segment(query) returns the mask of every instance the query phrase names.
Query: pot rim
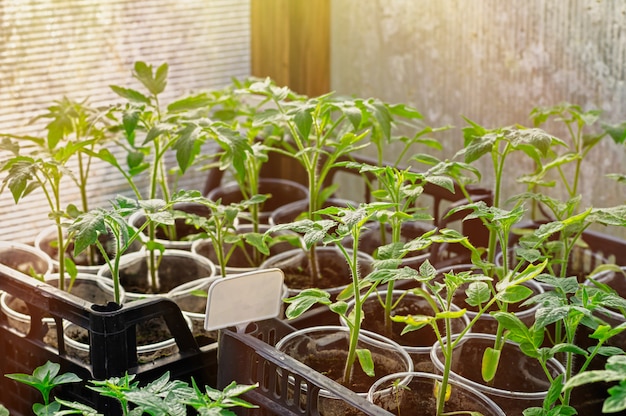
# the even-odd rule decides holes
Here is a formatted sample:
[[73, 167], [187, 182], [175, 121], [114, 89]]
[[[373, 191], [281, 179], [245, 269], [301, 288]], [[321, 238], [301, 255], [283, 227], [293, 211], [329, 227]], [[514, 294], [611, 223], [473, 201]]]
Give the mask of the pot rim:
[[[182, 257], [189, 257], [198, 261], [207, 267], [211, 272], [211, 274], [203, 277], [210, 277], [216, 276], [216, 265], [206, 257], [190, 252], [192, 251], [173, 249], [166, 249], [161, 253], [156, 252], [156, 256], [161, 256], [176, 255]], [[149, 255], [149, 251], [144, 250], [140, 251], [123, 254], [120, 258], [120, 268], [124, 265], [139, 258], [145, 258]], [[168, 293], [135, 293], [126, 291], [126, 296], [128, 301], [144, 298], [148, 298], [158, 296], [163, 296]], [[98, 269], [97, 276], [103, 277], [108, 280], [103, 281], [106, 284], [113, 284], [113, 280], [104, 274], [111, 271], [106, 263]], [[201, 277], [184, 283], [184, 284], [198, 281]], [[202, 285], [199, 281], [198, 285]]]
[[[150, 353], [175, 345], [176, 341], [174, 337], [172, 337], [165, 340], [150, 344], [141, 345], [137, 345], [137, 354]], [[65, 332], [70, 326], [80, 326], [70, 321], [65, 320], [63, 321], [64, 339], [66, 344], [81, 351], [86, 352], [90, 352], [90, 346], [87, 344], [79, 342], [66, 335]], [[192, 321], [188, 316], [182, 315], [190, 331], [192, 327]]]
[[[31, 315], [24, 314], [13, 309], [8, 305], [9, 296], [19, 299], [10, 293], [2, 291], [0, 294], [0, 307], [5, 314], [18, 321], [25, 323], [30, 323]], [[95, 281], [98, 286], [103, 290], [112, 293], [112, 287], [108, 287], [108, 278], [86, 273], [78, 273], [76, 278], [79, 279], [89, 281]], [[44, 277], [44, 282], [49, 285], [51, 281], [58, 280], [59, 273], [52, 273]], [[43, 317], [41, 321], [50, 325], [55, 323], [54, 318], [48, 317]], [[122, 303], [125, 297], [125, 290], [120, 285], [120, 296]]]
[[[279, 263], [277, 266], [276, 262], [287, 262], [291, 256], [297, 255], [298, 257], [307, 256], [307, 251], [301, 248], [294, 248], [268, 257], [259, 267], [259, 269], [275, 268], [273, 267], [282, 268]], [[320, 246], [316, 248], [316, 253], [325, 252], [335, 252], [342, 256], [341, 252], [337, 247], [329, 245], [330, 246]], [[352, 283], [346, 283], [348, 284], [329, 288], [319, 288], [328, 292], [332, 295], [337, 295], [348, 286]], [[359, 251], [358, 255], [361, 260], [373, 264], [374, 258], [365, 252]], [[289, 292], [289, 296], [294, 296], [301, 292], [303, 289], [288, 288]], [[346, 250], [351, 253], [351, 248]]]
[[54, 268], [54, 264], [53, 260], [45, 251], [41, 250], [35, 246], [25, 243], [2, 240], [0, 240], [0, 249], [14, 249], [21, 250], [30, 254], [32, 254], [40, 258], [47, 263], [47, 271], [41, 274], [44, 278], [48, 275], [53, 272]]
[[[452, 371], [450, 373], [450, 379], [453, 379], [460, 383], [471, 387], [491, 396], [496, 396], [509, 399], [520, 400], [542, 400], [547, 395], [548, 390], [532, 392], [526, 392], [507, 390], [496, 388], [479, 383], [457, 374]], [[439, 342], [434, 343], [430, 352], [431, 359], [437, 371], [442, 371], [443, 367], [443, 363], [439, 358], [437, 352], [439, 348]], [[462, 343], [472, 339], [495, 340], [495, 335], [491, 334], [477, 333], [468, 333], [463, 336]], [[551, 358], [548, 363], [560, 374], [565, 374], [566, 370], [562, 363], [555, 358]], [[508, 339], [504, 342], [517, 348], [518, 344]], [[452, 336], [453, 341], [458, 338], [458, 333]], [[520, 349], [520, 354], [524, 355]], [[527, 358], [533, 359], [531, 356]]]
[[[399, 353], [405, 361], [407, 372], [413, 372], [414, 368], [413, 361], [407, 351], [394, 341], [377, 333], [362, 329], [359, 331], [359, 339], [364, 342], [383, 348], [391, 347]], [[311, 333], [327, 331], [332, 332], [330, 331], [345, 333], [349, 336], [349, 329], [342, 326], [325, 325], [321, 326], [309, 327], [297, 330], [288, 334], [279, 340], [274, 348], [282, 354], [286, 354], [282, 349], [287, 342], [299, 336], [306, 336], [307, 333]], [[321, 397], [337, 399], [329, 390], [321, 389], [319, 393]], [[367, 397], [367, 392], [354, 392], [363, 397]]]
[[[412, 380], [412, 379], [417, 377], [421, 378], [430, 379], [440, 382], [443, 380], [442, 375], [424, 372], [402, 372], [386, 375], [375, 381], [368, 392], [367, 398], [370, 402], [374, 403], [374, 395], [377, 391], [376, 389], [381, 385], [389, 381], [399, 378], [403, 378], [401, 384], [408, 380], [404, 385], [408, 385]], [[456, 380], [449, 379], [448, 383], [465, 390], [477, 398], [486, 405], [490, 406], [499, 416], [506, 416], [503, 410], [491, 399], [483, 393], [477, 390], [472, 389]], [[381, 392], [385, 392], [390, 389], [388, 388], [384, 390], [378, 390]]]
[[[55, 258], [50, 257], [47, 253], [43, 247], [45, 242], [51, 237], [51, 241], [56, 241], [57, 226], [53, 224], [44, 228], [37, 233], [34, 243], [35, 247], [43, 252], [49, 257], [52, 263], [52, 271], [58, 271], [59, 265], [59, 261]], [[103, 264], [86, 265], [76, 264], [76, 267], [79, 273], [86, 273], [96, 275], [99, 268], [103, 266]], [[143, 242], [139, 240], [135, 240], [131, 246], [131, 249], [136, 242], [139, 246], [135, 252], [141, 251], [145, 250]], [[66, 230], [64, 230], [65, 238], [67, 238]], [[127, 251], [128, 254], [134, 251]]]

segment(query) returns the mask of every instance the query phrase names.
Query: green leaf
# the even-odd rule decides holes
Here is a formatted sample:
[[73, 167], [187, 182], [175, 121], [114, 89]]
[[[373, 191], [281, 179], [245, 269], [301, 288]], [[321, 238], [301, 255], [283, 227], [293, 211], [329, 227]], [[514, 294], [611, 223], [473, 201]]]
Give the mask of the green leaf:
[[403, 329], [401, 335], [417, 330], [421, 329], [427, 325], [434, 325], [436, 317], [425, 315], [395, 315], [390, 318], [394, 322], [403, 323], [406, 325]]
[[74, 414], [79, 414], [85, 416], [104, 416], [96, 410], [87, 405], [77, 402], [71, 402], [57, 398], [55, 400], [61, 405], [66, 408], [68, 408], [71, 410], [63, 410], [59, 411], [54, 415], [58, 416]]
[[515, 334], [525, 334], [527, 339], [528, 329], [524, 323], [516, 316], [512, 313], [499, 311], [493, 314], [493, 316], [498, 322], [501, 325], [506, 329], [510, 331]]
[[363, 370], [368, 376], [373, 377], [375, 376], [374, 367], [374, 362], [372, 356], [371, 351], [367, 349], [357, 349], [356, 352], [360, 365]]
[[112, 85], [110, 87], [117, 95], [130, 101], [138, 102], [139, 103], [150, 104], [150, 99], [141, 93], [135, 90], [121, 87]]
[[305, 289], [296, 295], [296, 296], [284, 299], [284, 302], [290, 304], [285, 312], [287, 318], [290, 319], [296, 318], [306, 311], [312, 306], [318, 303], [325, 305], [331, 305], [330, 295], [328, 292], [318, 289]]
[[605, 400], [603, 404], [602, 413], [615, 413], [626, 409], [626, 386], [621, 383], [620, 385], [614, 386], [608, 389], [610, 397]]
[[307, 141], [311, 132], [313, 120], [309, 108], [301, 108], [296, 112], [294, 120], [298, 132], [303, 140]]
[[603, 382], [622, 381], [626, 379], [624, 373], [604, 370], [588, 370], [575, 375], [566, 382], [564, 388], [569, 389], [583, 385], [598, 382]]
[[486, 383], [494, 379], [498, 367], [501, 351], [490, 347], [487, 347], [484, 352], [483, 357], [481, 371], [483, 379]]
[[455, 192], [454, 183], [453, 179], [449, 177], [436, 175], [437, 176], [426, 176], [426, 181], [433, 184], [437, 185], [453, 193]]
[[[508, 137], [513, 145], [517, 148], [522, 148], [522, 144], [528, 144], [539, 150], [542, 156], [546, 157], [553, 141], [554, 137], [550, 135], [543, 130], [538, 128], [527, 128], [525, 129], [514, 129], [508, 132]], [[529, 156], [539, 162], [538, 159], [529, 154]]]
[[613, 125], [606, 124], [602, 125], [603, 128], [608, 135], [612, 138], [615, 143], [619, 144], [623, 144], [626, 140], [626, 122], [621, 122], [621, 123]]
[[544, 409], [539, 407], [532, 407], [525, 409], [523, 412], [523, 416], [546, 416], [545, 413]]
[[69, 228], [68, 231], [75, 233], [74, 244], [74, 254], [75, 256], [81, 253], [86, 249], [97, 241], [99, 235], [107, 235], [107, 230], [105, 220], [105, 212], [97, 209], [83, 214], [76, 219]]
[[133, 76], [139, 80], [150, 93], [154, 96], [156, 96], [163, 92], [167, 83], [168, 69], [168, 64], [164, 63], [157, 68], [153, 76], [153, 70], [152, 65], [148, 65], [143, 62], [139, 61], [135, 63]]
[[168, 112], [173, 113], [181, 112], [203, 108], [207, 108], [214, 103], [214, 99], [210, 97], [205, 93], [201, 93], [199, 94], [185, 97], [181, 99], [168, 104], [167, 108]]
[[536, 311], [535, 326], [538, 328], [544, 328], [550, 324], [566, 318], [568, 314], [569, 308], [565, 307], [547, 307], [545, 308], [540, 308]]
[[451, 310], [439, 312], [435, 315], [436, 319], [455, 319], [463, 317], [466, 313], [467, 311], [465, 308], [458, 310]]
[[33, 404], [33, 411], [36, 416], [53, 416], [57, 415], [61, 407], [60, 403], [54, 402], [47, 405], [42, 404], [38, 403]]
[[458, 154], [464, 156], [464, 163], [471, 163], [479, 159], [483, 156], [490, 153], [493, 149], [496, 138], [495, 134], [476, 138], [465, 148], [461, 150]]
[[532, 289], [522, 285], [515, 286], [509, 286], [503, 291], [497, 293], [496, 298], [501, 301], [507, 303], [518, 303], [530, 297], [533, 293]]
[[202, 144], [203, 140], [201, 140], [200, 132], [201, 132], [200, 128], [192, 124], [188, 124], [182, 129], [177, 132], [178, 137], [173, 147], [176, 152], [176, 157], [179, 167], [183, 174], [191, 166], [195, 158], [200, 152], [200, 148]]
[[466, 301], [469, 305], [474, 306], [478, 306], [486, 303], [490, 300], [491, 296], [491, 292], [488, 285], [484, 282], [480, 281], [470, 283], [465, 293], [467, 297]]

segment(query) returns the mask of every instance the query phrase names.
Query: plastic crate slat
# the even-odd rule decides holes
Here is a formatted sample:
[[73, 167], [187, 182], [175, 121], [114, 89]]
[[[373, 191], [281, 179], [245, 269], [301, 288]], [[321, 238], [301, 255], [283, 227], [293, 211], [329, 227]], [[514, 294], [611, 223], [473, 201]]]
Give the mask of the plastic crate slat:
[[[280, 397], [276, 398], [273, 394], [272, 389], [255, 389], [254, 399], [259, 400], [258, 393], [262, 394], [276, 405], [282, 406], [281, 411], [275, 414], [293, 414], [318, 415], [317, 400], [320, 389], [329, 391], [340, 400], [369, 415], [390, 415], [390, 413], [371, 403], [347, 388], [333, 381], [295, 359], [278, 351], [253, 334], [244, 334], [226, 330], [221, 333], [218, 352], [220, 365], [218, 369], [218, 388], [223, 388], [234, 380], [241, 384], [262, 383], [258, 371], [251, 371], [248, 363], [255, 362], [257, 367], [265, 361], [272, 363], [276, 371], [275, 377], [281, 377]], [[264, 321], [265, 325], [275, 324], [283, 329], [289, 326], [277, 320]], [[299, 394], [306, 394], [305, 412], [301, 413], [302, 405], [299, 398]], [[303, 382], [307, 387], [306, 392], [301, 391], [298, 387]]]

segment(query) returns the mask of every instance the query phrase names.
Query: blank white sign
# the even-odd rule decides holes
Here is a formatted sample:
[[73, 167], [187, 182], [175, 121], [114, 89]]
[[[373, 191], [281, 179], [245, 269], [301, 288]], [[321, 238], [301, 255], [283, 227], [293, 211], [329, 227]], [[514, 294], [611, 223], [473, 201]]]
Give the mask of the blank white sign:
[[281, 269], [264, 269], [226, 277], [213, 282], [209, 288], [204, 326], [206, 330], [215, 330], [233, 326], [237, 326], [278, 316], [281, 312], [282, 298], [284, 291], [284, 275]]

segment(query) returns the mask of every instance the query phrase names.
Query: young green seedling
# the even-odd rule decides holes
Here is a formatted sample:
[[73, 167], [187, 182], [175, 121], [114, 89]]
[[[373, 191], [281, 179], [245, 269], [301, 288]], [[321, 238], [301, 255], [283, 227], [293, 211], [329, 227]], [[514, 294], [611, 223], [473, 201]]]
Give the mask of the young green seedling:
[[50, 416], [57, 415], [61, 407], [59, 403], [52, 401], [50, 395], [52, 390], [56, 387], [64, 384], [80, 382], [83, 380], [73, 373], [67, 373], [59, 374], [60, 368], [59, 364], [48, 361], [43, 365], [34, 370], [32, 375], [19, 373], [7, 374], [4, 376], [19, 382], [35, 388], [41, 393], [43, 400], [43, 404], [39, 403], [33, 404], [33, 411], [36, 416]]
[[[155, 68], [143, 62], [136, 62], [134, 68], [133, 75], [142, 85], [148, 94], [131, 88], [112, 86], [114, 93], [127, 100], [127, 104], [113, 107], [109, 112], [108, 117], [117, 123], [116, 129], [122, 134], [115, 143], [127, 151], [126, 164], [120, 163], [114, 154], [107, 149], [102, 149], [94, 155], [107, 162], [122, 174], [139, 201], [161, 200], [170, 207], [173, 197], [170, 187], [166, 154], [174, 150], [179, 173], [184, 174], [193, 164], [200, 151], [202, 144], [211, 139], [221, 147], [220, 166], [231, 166], [238, 171], [245, 172], [245, 161], [251, 150], [245, 138], [229, 124], [219, 121], [214, 121], [202, 116], [202, 111], [212, 107], [215, 99], [205, 94], [189, 96], [171, 103], [163, 109], [159, 98], [166, 88], [169, 69], [167, 63]], [[149, 252], [150, 270], [152, 283], [156, 281], [157, 259], [156, 253], [164, 249], [156, 240], [157, 225], [163, 225], [170, 239], [176, 240], [174, 223], [150, 221], [147, 228], [148, 237], [146, 247]], [[149, 182], [147, 191], [141, 192], [139, 184], [143, 173], [148, 173]]]
[[[536, 320], [532, 326], [527, 326], [511, 312], [498, 311], [493, 315], [506, 330], [506, 336], [520, 345], [520, 349], [528, 356], [536, 358], [544, 369], [546, 376], [551, 383], [556, 382], [547, 367], [548, 360], [559, 354], [565, 355], [565, 369], [564, 380], [569, 380], [573, 375], [574, 355], [582, 359], [579, 372], [585, 372], [593, 359], [599, 355], [607, 356], [624, 353], [623, 349], [604, 345], [608, 340], [626, 329], [626, 323], [613, 327], [603, 322], [592, 313], [599, 308], [626, 308], [626, 300], [614, 293], [606, 292], [595, 287], [580, 285], [575, 277], [557, 277], [547, 274], [536, 276], [537, 280], [554, 286], [553, 290], [535, 296], [526, 302], [541, 304], [536, 314]], [[564, 329], [564, 340], [547, 347], [543, 347], [547, 326], [561, 321]], [[595, 340], [595, 344], [586, 350], [577, 345], [576, 335], [583, 326], [589, 327], [593, 331], [589, 338]], [[559, 391], [554, 401], [548, 403], [551, 407], [558, 400], [561, 406], [570, 406], [570, 390]]]
[[[626, 409], [626, 354], [609, 356], [604, 370], [592, 370], [578, 373], [567, 381], [563, 387], [566, 390], [591, 383], [600, 382], [617, 382], [618, 384], [608, 389], [609, 396], [604, 401], [602, 409], [603, 414], [615, 413], [620, 412]], [[535, 414], [530, 414], [526, 416], [535, 416]]]
[[[220, 274], [222, 277], [226, 276], [226, 268], [230, 257], [238, 247], [242, 249], [242, 252], [247, 252], [242, 247], [243, 245], [245, 236], [236, 232], [237, 221], [244, 212], [253, 205], [257, 205], [266, 200], [267, 195], [255, 195], [250, 198], [239, 203], [234, 203], [227, 205], [222, 205], [221, 200], [215, 201], [211, 201], [205, 198], [198, 199], [194, 202], [204, 205], [209, 209], [210, 215], [206, 216], [201, 216], [194, 214], [185, 214], [186, 222], [196, 227], [201, 233], [199, 237], [205, 236], [211, 240], [217, 259], [218, 266], [220, 267]], [[256, 247], [260, 249], [266, 254], [270, 254], [264, 244]]]
[[[111, 202], [112, 208], [107, 210], [100, 207], [79, 215], [67, 230], [74, 235], [74, 254], [78, 255], [88, 247], [95, 245], [104, 259], [106, 264], [111, 272], [114, 290], [114, 301], [120, 305], [120, 261], [121, 257], [139, 236], [148, 223], [147, 221], [138, 229], [129, 226], [126, 219], [130, 215], [139, 209], [138, 202], [119, 196]], [[115, 244], [113, 259], [109, 254], [109, 250], [100, 242], [100, 236], [111, 235]]]
[[[329, 292], [315, 288], [304, 290], [295, 296], [285, 299], [289, 305], [286, 311], [286, 316], [290, 319], [298, 317], [312, 306], [317, 303], [327, 306], [345, 320], [349, 329], [349, 348], [342, 379], [346, 386], [351, 381], [352, 369], [357, 358], [364, 372], [369, 375], [374, 375], [373, 361], [370, 350], [357, 349], [362, 320], [362, 305], [365, 300], [376, 288], [375, 284], [366, 283], [360, 274], [359, 257], [359, 237], [366, 223], [380, 210], [389, 208], [391, 204], [381, 203], [363, 204], [356, 208], [346, 208], [330, 207], [317, 212], [331, 218], [317, 221], [303, 220], [294, 223], [275, 226], [270, 228], [269, 232], [289, 229], [299, 232], [304, 232], [304, 240], [308, 248], [322, 240], [326, 244], [332, 244], [340, 250], [348, 264], [351, 276], [351, 284], [338, 295], [336, 302], [331, 302]], [[348, 311], [347, 299], [354, 299], [354, 306], [351, 312]], [[353, 244], [349, 250], [342, 243], [348, 237]]]

